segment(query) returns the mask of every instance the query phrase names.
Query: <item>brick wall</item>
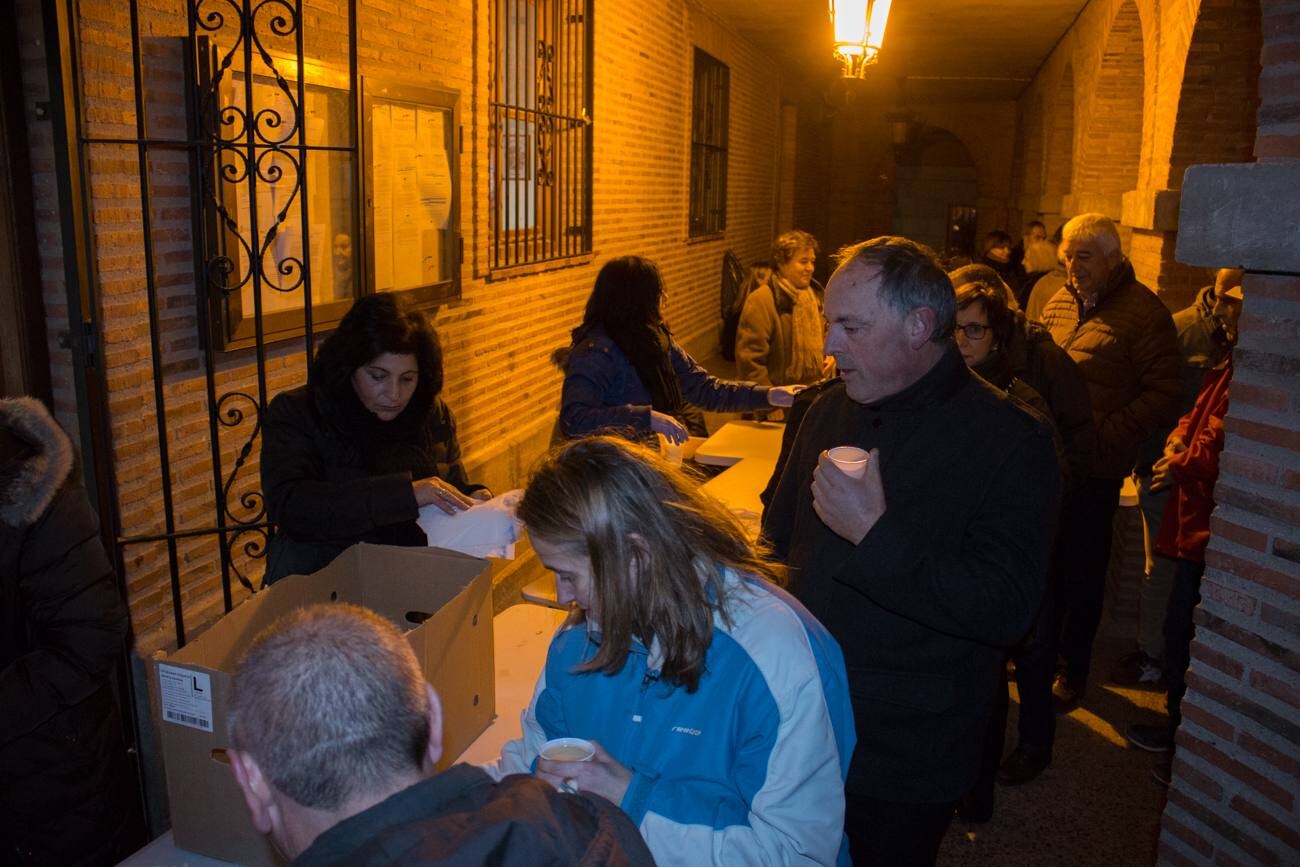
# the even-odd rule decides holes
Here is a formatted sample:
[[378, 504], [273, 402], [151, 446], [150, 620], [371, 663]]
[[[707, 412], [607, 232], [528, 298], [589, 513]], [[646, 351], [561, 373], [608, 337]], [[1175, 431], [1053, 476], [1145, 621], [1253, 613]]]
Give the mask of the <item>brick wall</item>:
[[1300, 245], [1293, 216], [1300, 207], [1300, 93], [1294, 84], [1300, 64], [1300, 2], [1262, 2], [1263, 41], [1255, 149], [1260, 171], [1208, 171], [1194, 200], [1223, 203], [1218, 220], [1183, 212], [1184, 233], [1204, 239], [1196, 244], [1179, 244], [1179, 257], [1206, 266], [1216, 259], [1246, 266], [1246, 294], [1228, 416], [1205, 575], [1172, 783], [1162, 822], [1160, 865], [1240, 864], [1285, 865], [1300, 863], [1300, 600], [1300, 342]]
[[1140, 160], [1143, 127], [1134, 120], [1143, 116], [1144, 88], [1144, 61], [1142, 28], [1136, 3], [1126, 2], [1119, 9], [1106, 36], [1100, 64], [1088, 88], [1081, 134], [1076, 143], [1077, 151], [1070, 210], [1076, 213], [1098, 211], [1118, 220], [1122, 194], [1136, 187]]
[[[528, 466], [550, 437], [562, 379], [547, 358], [578, 321], [597, 268], [609, 257], [636, 252], [658, 260], [668, 284], [667, 318], [681, 340], [701, 353], [716, 344], [717, 291], [722, 251], [733, 248], [746, 261], [766, 252], [773, 226], [780, 141], [780, 78], [752, 47], [687, 0], [601, 0], [595, 14], [593, 252], [559, 267], [493, 275], [487, 267], [488, 161], [487, 114], [491, 28], [486, 5], [458, 0], [367, 0], [359, 4], [358, 51], [361, 75], [460, 92], [466, 151], [461, 160], [462, 230], [467, 243], [461, 298], [430, 311], [443, 337], [448, 401], [457, 415], [470, 474], [499, 490], [520, 484]], [[239, 393], [222, 404], [214, 454], [196, 311], [187, 170], [183, 153], [152, 151], [146, 170], [151, 184], [158, 338], [151, 348], [137, 152], [135, 146], [91, 145], [88, 196], [92, 225], [122, 536], [162, 533], [160, 455], [166, 447], [178, 531], [213, 525], [215, 492], [251, 444], [231, 488], [230, 509], [242, 520], [254, 516], [261, 502], [240, 500], [258, 488], [255, 425], [259, 384], [252, 350], [221, 354], [215, 364], [215, 395]], [[728, 230], [720, 236], [687, 240], [691, 62], [696, 44], [731, 67]], [[83, 0], [78, 22], [86, 87], [86, 133], [98, 137], [135, 137], [127, 7], [109, 0]], [[150, 134], [163, 137], [184, 135], [178, 66], [184, 4], [176, 0], [141, 3]], [[144, 654], [173, 642], [168, 547], [160, 542], [127, 546], [124, 565], [138, 649]], [[53, 340], [66, 316], [59, 259], [61, 248], [48, 123], [30, 125], [49, 330]], [[190, 635], [220, 615], [219, 553], [213, 536], [179, 540], [175, 549], [185, 621]], [[307, 2], [305, 54], [346, 71], [346, 4], [332, 0]], [[26, 95], [30, 105], [45, 97], [38, 2], [21, 0]], [[266, 398], [305, 381], [305, 349], [301, 339], [267, 349]], [[70, 357], [52, 345], [57, 410], [66, 422], [73, 411]], [[235, 560], [256, 582], [261, 563], [243, 550], [255, 535], [230, 540]], [[162, 377], [167, 437], [161, 440], [154, 410], [154, 361]]]
[[[1034, 124], [1040, 107], [1047, 140], [1039, 211], [1051, 224], [1056, 213], [1065, 218], [1085, 211], [1101, 211], [1121, 222], [1121, 235], [1139, 278], [1158, 292], [1172, 309], [1184, 306], [1211, 278], [1207, 270], [1177, 263], [1178, 190], [1186, 166], [1197, 162], [1225, 162], [1249, 160], [1254, 134], [1253, 117], [1258, 64], [1259, 25], [1257, 0], [1217, 0], [1157, 3], [1153, 0], [1094, 0], [1085, 7], [1020, 99], [1023, 123]], [[1038, 194], [1028, 183], [1020, 198], [1028, 202]]]

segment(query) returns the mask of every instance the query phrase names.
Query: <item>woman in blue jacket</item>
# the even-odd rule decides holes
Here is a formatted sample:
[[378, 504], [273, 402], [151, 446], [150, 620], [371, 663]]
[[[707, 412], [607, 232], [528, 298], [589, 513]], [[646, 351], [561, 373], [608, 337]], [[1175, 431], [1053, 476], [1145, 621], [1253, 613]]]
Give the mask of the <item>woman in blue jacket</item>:
[[566, 437], [575, 438], [594, 433], [620, 433], [636, 439], [649, 438], [656, 432], [678, 444], [691, 435], [707, 436], [701, 416], [692, 406], [711, 411], [745, 411], [790, 406], [797, 388], [759, 386], [752, 383], [722, 381], [710, 375], [673, 340], [660, 315], [664, 286], [655, 263], [633, 255], [610, 260], [601, 268], [587, 304], [582, 324], [572, 332], [572, 346], [555, 354], [566, 375], [561, 398], [560, 426]]
[[[621, 806], [639, 827], [658, 864], [848, 863], [843, 837], [843, 784], [855, 738], [841, 650], [817, 620], [777, 585], [777, 569], [755, 550], [732, 515], [649, 449], [612, 437], [596, 437], [563, 445], [535, 471], [517, 511], [539, 556], [556, 577], [558, 594], [575, 612], [554, 637], [519, 739], [506, 745], [493, 773], [533, 772], [562, 789], [594, 792]], [[591, 762], [557, 762], [538, 758], [544, 741], [568, 735], [598, 744]]]

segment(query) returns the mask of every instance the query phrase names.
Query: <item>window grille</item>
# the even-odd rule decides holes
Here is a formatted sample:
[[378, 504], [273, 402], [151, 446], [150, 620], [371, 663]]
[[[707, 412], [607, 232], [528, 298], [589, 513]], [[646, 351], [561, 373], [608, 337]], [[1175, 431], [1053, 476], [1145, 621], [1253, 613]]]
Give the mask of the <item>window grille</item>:
[[694, 53], [694, 78], [692, 115], [689, 232], [692, 237], [722, 232], [726, 227], [729, 85], [729, 67], [697, 48]]
[[593, 0], [496, 0], [494, 5], [495, 67], [491, 105], [490, 197], [492, 214], [490, 268], [500, 269], [573, 257], [591, 251], [592, 35]]

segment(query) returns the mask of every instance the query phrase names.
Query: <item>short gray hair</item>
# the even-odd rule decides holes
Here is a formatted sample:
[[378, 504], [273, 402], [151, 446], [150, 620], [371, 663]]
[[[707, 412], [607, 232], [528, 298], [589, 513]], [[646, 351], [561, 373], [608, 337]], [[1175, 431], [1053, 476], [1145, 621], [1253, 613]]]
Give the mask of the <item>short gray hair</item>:
[[1087, 213], [1071, 218], [1062, 228], [1062, 243], [1073, 241], [1096, 241], [1106, 254], [1121, 252], [1121, 239], [1117, 227], [1111, 219], [1100, 213]]
[[228, 724], [232, 747], [251, 755], [276, 789], [303, 806], [329, 812], [355, 796], [384, 790], [397, 777], [420, 769], [429, 744], [428, 717], [430, 707], [422, 671], [405, 637], [392, 623], [365, 608], [344, 604], [310, 606], [293, 612], [262, 631], [240, 660], [233, 677]]
[[920, 307], [929, 307], [935, 313], [935, 324], [929, 340], [940, 343], [951, 339], [956, 325], [956, 299], [953, 285], [934, 252], [928, 247], [900, 236], [883, 236], [841, 248], [834, 257], [838, 270], [852, 264], [859, 264], [879, 269], [880, 277], [879, 299], [902, 317]]

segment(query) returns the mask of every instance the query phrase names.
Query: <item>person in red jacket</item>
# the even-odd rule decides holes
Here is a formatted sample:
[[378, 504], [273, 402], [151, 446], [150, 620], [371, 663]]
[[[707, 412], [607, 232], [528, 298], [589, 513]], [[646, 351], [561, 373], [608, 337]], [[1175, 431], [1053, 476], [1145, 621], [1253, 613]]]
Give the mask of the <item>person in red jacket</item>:
[[[1155, 544], [1157, 554], [1176, 561], [1175, 575], [1164, 623], [1168, 718], [1167, 724], [1132, 724], [1125, 733], [1130, 743], [1149, 752], [1172, 753], [1175, 734], [1181, 719], [1181, 701], [1186, 690], [1185, 676], [1190, 663], [1190, 646], [1194, 633], [1193, 613], [1200, 600], [1200, 583], [1205, 567], [1205, 552], [1210, 539], [1210, 517], [1215, 506], [1214, 489], [1219, 470], [1219, 457], [1224, 445], [1224, 421], [1229, 405], [1229, 388], [1233, 370], [1231, 353], [1218, 366], [1207, 371], [1193, 408], [1183, 416], [1167, 440], [1163, 456], [1153, 465], [1152, 489], [1169, 488], [1170, 493]], [[1216, 313], [1235, 340], [1242, 303], [1241, 287], [1232, 287], [1220, 299]], [[1168, 785], [1171, 761], [1162, 763], [1153, 772], [1159, 782]]]

